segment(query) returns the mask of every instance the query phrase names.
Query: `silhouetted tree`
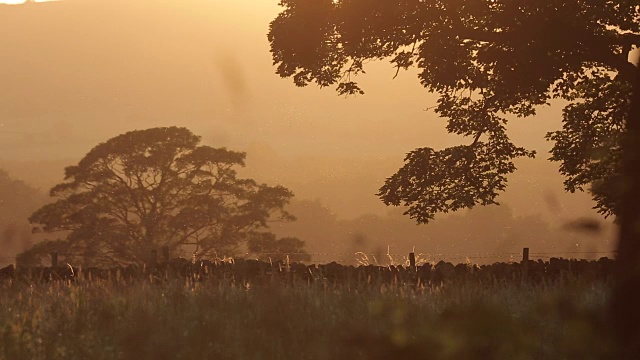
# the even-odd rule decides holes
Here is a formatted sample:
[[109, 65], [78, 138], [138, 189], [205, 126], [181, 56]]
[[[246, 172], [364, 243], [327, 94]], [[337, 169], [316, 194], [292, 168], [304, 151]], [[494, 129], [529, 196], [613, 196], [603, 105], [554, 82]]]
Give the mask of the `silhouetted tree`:
[[389, 59], [399, 70], [415, 66], [420, 69], [419, 80], [426, 89], [440, 95], [434, 112], [448, 119], [447, 131], [470, 139], [470, 143], [440, 150], [427, 147], [417, 149], [407, 154], [404, 166], [383, 185], [378, 194], [386, 204], [407, 206], [407, 214], [419, 222], [428, 222], [437, 213], [495, 203], [498, 192], [505, 189], [507, 175], [515, 170], [513, 158], [534, 156], [534, 152], [514, 145], [505, 132], [509, 116], [526, 117], [534, 115], [538, 106], [545, 105], [554, 97], [570, 101], [564, 110], [563, 129], [546, 135], [555, 142], [552, 160], [561, 161], [561, 171], [566, 177], [565, 188], [570, 191], [582, 190], [589, 185], [599, 211], [606, 216], [616, 213], [619, 189], [615, 184], [620, 172], [620, 140], [628, 112], [631, 83], [637, 68], [628, 60], [630, 49], [640, 44], [640, 10], [636, 1], [525, 1], [484, 0], [470, 1], [364, 0], [287, 0], [280, 2], [285, 9], [271, 24], [268, 36], [278, 75], [292, 77], [296, 85], [303, 86], [313, 82], [321, 86], [336, 86], [340, 94], [363, 93], [353, 77], [364, 72], [364, 65], [368, 60]]
[[640, 309], [638, 305], [640, 301], [640, 70], [635, 77], [630, 115], [626, 124], [627, 131], [623, 139], [623, 145], [620, 212], [619, 216], [620, 228], [617, 260], [616, 265], [616, 280], [611, 303], [611, 312], [621, 349], [623, 349], [625, 359], [635, 359], [640, 358]]
[[284, 260], [288, 257], [290, 261], [301, 262], [307, 262], [311, 260], [311, 256], [304, 250], [305, 242], [295, 237], [284, 237], [276, 240], [275, 234], [264, 234], [262, 238], [255, 237], [248, 241], [248, 246], [249, 252], [255, 254], [259, 260], [268, 261]]
[[41, 208], [30, 217], [30, 221], [46, 232], [67, 231], [65, 251], [99, 262], [131, 263], [144, 261], [152, 249], [166, 245], [174, 252], [186, 243], [194, 245], [197, 256], [213, 252], [232, 254], [234, 249], [254, 237], [262, 238], [267, 230], [269, 220], [289, 220], [293, 218], [283, 209], [293, 195], [285, 187], [261, 185], [250, 179], [238, 179], [235, 168], [244, 165], [245, 153], [199, 145], [200, 138], [184, 128], [170, 127], [133, 131], [115, 137], [94, 147], [78, 164], [65, 169], [65, 181], [51, 189], [51, 196], [56, 197], [56, 201]]
[[[640, 230], [640, 155], [640, 72], [629, 59], [630, 51], [640, 46], [640, 6], [636, 0], [606, 1], [500, 0], [454, 1], [382, 0], [283, 0], [284, 11], [272, 22], [269, 34], [274, 61], [281, 76], [292, 77], [299, 87], [315, 81], [320, 86], [336, 85], [340, 94], [363, 93], [352, 76], [363, 72], [365, 61], [389, 58], [398, 70], [416, 66], [421, 70], [419, 77], [422, 86], [440, 95], [435, 112], [448, 120], [447, 131], [471, 139], [471, 143], [440, 150], [422, 147], [407, 154], [404, 166], [386, 181], [378, 194], [386, 204], [408, 206], [407, 215], [426, 224], [436, 213], [495, 203], [496, 195], [506, 187], [506, 175], [516, 170], [512, 159], [535, 154], [513, 144], [506, 135], [507, 116], [527, 117], [535, 114], [536, 108], [556, 97], [568, 101], [563, 113], [563, 130], [547, 134], [548, 139], [555, 141], [551, 160], [562, 162], [560, 170], [566, 177], [565, 186], [568, 191], [582, 190], [589, 185], [598, 210], [605, 215], [619, 215], [621, 227], [618, 264], [618, 282], [613, 299], [613, 315], [623, 350], [630, 359], [640, 355], [640, 311], [637, 307], [640, 290]], [[630, 117], [631, 89], [637, 77], [634, 111]]]

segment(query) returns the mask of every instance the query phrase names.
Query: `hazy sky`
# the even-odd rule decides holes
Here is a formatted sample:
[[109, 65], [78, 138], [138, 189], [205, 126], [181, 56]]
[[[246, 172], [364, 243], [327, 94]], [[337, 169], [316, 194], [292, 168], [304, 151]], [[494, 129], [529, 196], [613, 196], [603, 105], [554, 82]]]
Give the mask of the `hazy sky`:
[[[275, 0], [223, 1], [198, 0], [162, 1], [68, 0], [64, 2], [9, 7], [0, 14], [3, 51], [1, 75], [5, 84], [1, 90], [3, 138], [1, 150], [5, 157], [28, 159], [46, 157], [77, 157], [99, 141], [130, 129], [171, 124], [182, 124], [216, 142], [244, 147], [254, 143], [267, 142], [279, 152], [374, 155], [402, 154], [418, 146], [442, 147], [450, 142], [439, 119], [424, 110], [435, 103], [435, 98], [420, 87], [413, 73], [406, 73], [392, 81], [393, 70], [388, 64], [373, 64], [368, 75], [361, 79], [367, 92], [365, 96], [345, 98], [337, 96], [333, 89], [298, 88], [288, 79], [280, 80], [274, 72], [266, 38], [268, 24], [278, 12]], [[557, 112], [544, 112], [538, 118], [526, 120], [528, 126], [514, 126], [511, 133], [525, 145], [543, 150], [549, 147], [541, 138], [548, 126], [535, 126], [543, 119], [556, 117]]]
[[[338, 96], [333, 89], [297, 88], [290, 79], [281, 79], [275, 75], [266, 35], [269, 23], [278, 13], [277, 0], [230, 1], [212, 0], [65, 0], [65, 1], [0, 7], [0, 80], [0, 160], [13, 166], [9, 171], [29, 181], [47, 185], [56, 180], [38, 175], [37, 169], [19, 165], [43, 161], [54, 163], [59, 168], [53, 177], [62, 175], [62, 163], [76, 161], [98, 143], [129, 130], [172, 125], [185, 126], [201, 136], [207, 144], [247, 151], [251, 176], [290, 187], [300, 196], [321, 199], [342, 216], [353, 216], [365, 212], [385, 212], [384, 208], [374, 195], [383, 180], [399, 167], [406, 152], [421, 146], [440, 148], [462, 141], [446, 133], [443, 121], [427, 110], [437, 99], [419, 85], [415, 72], [405, 72], [392, 81], [395, 70], [387, 63], [371, 63], [360, 81], [367, 95], [347, 98]], [[544, 203], [547, 192], [562, 195], [562, 178], [555, 173], [555, 166], [526, 160], [520, 163], [525, 171], [512, 179], [513, 186], [505, 196], [515, 202], [514, 212], [539, 211], [530, 204]], [[551, 144], [543, 140], [545, 132], [560, 128], [560, 103], [542, 110], [536, 117], [512, 122], [509, 131], [516, 143], [537, 151], [543, 160]], [[567, 211], [574, 212], [578, 209], [590, 212], [587, 197], [573, 196]]]
[[[0, 4], [8, 4], [12, 5], [23, 4], [29, 1], [27, 0], [0, 0]], [[37, 3], [40, 2], [45, 2], [58, 1], [60, 0], [34, 0], [32, 1]]]

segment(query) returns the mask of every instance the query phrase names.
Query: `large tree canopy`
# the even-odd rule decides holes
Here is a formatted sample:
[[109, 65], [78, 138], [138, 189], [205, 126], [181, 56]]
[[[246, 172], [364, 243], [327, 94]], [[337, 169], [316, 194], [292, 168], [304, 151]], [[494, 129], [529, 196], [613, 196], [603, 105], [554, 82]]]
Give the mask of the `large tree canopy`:
[[244, 166], [245, 154], [221, 148], [199, 145], [200, 138], [184, 128], [170, 127], [127, 132], [94, 147], [77, 165], [66, 168], [65, 181], [51, 189], [51, 196], [56, 197], [56, 201], [41, 208], [30, 217], [30, 221], [46, 232], [66, 232], [66, 241], [54, 243], [58, 247], [65, 245], [65, 253], [88, 259], [93, 263], [130, 263], [146, 261], [151, 250], [167, 245], [174, 254], [185, 244], [193, 245], [198, 256], [215, 252], [224, 254], [254, 238], [265, 238], [269, 220], [289, 220], [293, 218], [283, 209], [293, 195], [290, 191], [280, 186], [273, 187], [259, 184], [253, 180], [237, 178], [235, 167]]
[[560, 98], [569, 102], [564, 111], [562, 130], [550, 133], [546, 136], [555, 142], [551, 159], [561, 162], [561, 172], [566, 176], [565, 187], [570, 191], [590, 189], [596, 202], [596, 208], [606, 216], [617, 213], [617, 186], [620, 170], [620, 141], [629, 109], [631, 84], [637, 71], [635, 65], [629, 61], [629, 52], [640, 45], [640, 7], [636, 0], [581, 0], [569, 1], [547, 0], [457, 0], [435, 1], [413, 0], [281, 0], [284, 9], [272, 23], [268, 36], [277, 73], [283, 77], [292, 77], [298, 87], [314, 82], [320, 86], [335, 86], [340, 94], [364, 93], [355, 80], [369, 60], [389, 59], [399, 70], [415, 66], [419, 69], [419, 80], [426, 89], [440, 95], [434, 112], [448, 119], [447, 131], [470, 139], [468, 143], [447, 149], [419, 148], [407, 154], [404, 166], [383, 185], [378, 194], [386, 204], [408, 206], [407, 214], [419, 222], [429, 222], [436, 213], [495, 203], [498, 192], [505, 189], [507, 175], [515, 170], [513, 159], [535, 154], [512, 143], [506, 133], [507, 118], [534, 116], [537, 107], [548, 104], [551, 99]]

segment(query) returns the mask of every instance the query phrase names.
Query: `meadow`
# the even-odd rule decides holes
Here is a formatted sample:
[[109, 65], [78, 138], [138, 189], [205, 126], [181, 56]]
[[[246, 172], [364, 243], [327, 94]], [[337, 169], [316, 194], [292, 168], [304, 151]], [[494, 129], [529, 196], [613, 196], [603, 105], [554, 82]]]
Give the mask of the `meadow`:
[[172, 278], [161, 281], [114, 279], [84, 279], [38, 282], [6, 281], [0, 285], [0, 359], [385, 359], [415, 358], [428, 359], [609, 359], [614, 349], [608, 335], [606, 316], [610, 280], [565, 276], [549, 281], [525, 282], [500, 280], [490, 281], [459, 280], [416, 286], [394, 283], [354, 286], [348, 283], [297, 280], [256, 283], [235, 281], [230, 278]]

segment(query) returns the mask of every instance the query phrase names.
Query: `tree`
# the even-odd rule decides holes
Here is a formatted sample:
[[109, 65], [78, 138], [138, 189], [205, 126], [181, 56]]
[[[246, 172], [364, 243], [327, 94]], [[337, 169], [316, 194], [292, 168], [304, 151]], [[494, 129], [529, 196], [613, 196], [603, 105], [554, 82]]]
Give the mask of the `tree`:
[[638, 70], [629, 60], [629, 52], [640, 45], [640, 8], [634, 0], [609, 1], [597, 0], [557, 1], [500, 0], [448, 1], [392, 0], [282, 0], [284, 9], [271, 24], [268, 36], [277, 73], [283, 77], [292, 77], [296, 85], [301, 86], [314, 82], [320, 86], [335, 86], [340, 94], [364, 94], [355, 80], [369, 60], [389, 59], [398, 70], [415, 66], [420, 69], [419, 80], [426, 89], [439, 95], [435, 113], [448, 119], [447, 131], [469, 139], [469, 143], [440, 150], [427, 147], [417, 149], [406, 155], [404, 166], [385, 181], [378, 194], [387, 205], [405, 205], [409, 216], [425, 224], [437, 213], [496, 203], [496, 196], [506, 188], [506, 176], [515, 170], [513, 159], [520, 157], [534, 157], [534, 153], [512, 143], [506, 133], [508, 119], [535, 115], [537, 107], [547, 105], [552, 98], [569, 101], [564, 110], [562, 130], [547, 134], [548, 139], [555, 141], [551, 160], [561, 162], [561, 173], [566, 176], [565, 186], [568, 191], [590, 190], [596, 202], [596, 208], [606, 216], [616, 214], [619, 194], [621, 139], [629, 109], [631, 83]]
[[65, 181], [52, 188], [50, 194], [58, 200], [39, 209], [30, 217], [30, 221], [46, 232], [65, 232], [66, 238], [64, 252], [75, 258], [79, 257], [94, 263], [138, 263], [146, 260], [151, 250], [166, 245], [175, 254], [185, 245], [192, 245], [197, 256], [214, 253], [229, 254], [250, 239], [263, 237], [268, 228], [268, 221], [291, 220], [292, 216], [283, 209], [293, 195], [285, 187], [261, 185], [252, 180], [238, 178], [235, 168], [244, 166], [244, 153], [199, 144], [200, 138], [185, 128], [169, 127], [132, 131], [115, 137], [94, 147], [78, 164], [65, 169]]
[[616, 279], [610, 304], [610, 314], [614, 324], [614, 330], [625, 359], [635, 359], [640, 358], [640, 310], [637, 305], [640, 301], [640, 168], [640, 70], [636, 75], [632, 97], [632, 105], [622, 143], [623, 150], [621, 175], [620, 226], [616, 272]]
[[[637, 358], [640, 354], [640, 310], [637, 305], [640, 294], [640, 234], [638, 228], [640, 213], [640, 73], [629, 59], [631, 51], [640, 47], [640, 6], [637, 0], [528, 1], [524, 0], [427, 1], [415, 0], [281, 0], [285, 9], [271, 24], [269, 39], [278, 74], [292, 78], [299, 87], [314, 82], [321, 86], [336, 85], [341, 94], [363, 93], [352, 77], [363, 72], [366, 60], [390, 58], [398, 70], [416, 66], [420, 69], [419, 80], [428, 90], [440, 94], [435, 112], [448, 119], [447, 130], [471, 139], [471, 143], [442, 150], [422, 148], [407, 154], [404, 166], [380, 188], [379, 196], [387, 204], [409, 206], [407, 213], [419, 222], [427, 223], [435, 213], [494, 203], [498, 191], [505, 190], [506, 175], [516, 170], [512, 159], [535, 154], [513, 144], [506, 135], [507, 116], [525, 117], [534, 115], [537, 108], [555, 97], [570, 103], [564, 109], [562, 130], [548, 134], [547, 138], [555, 142], [551, 159], [561, 162], [560, 172], [566, 176], [565, 186], [568, 191], [584, 190], [589, 185], [598, 210], [606, 216], [619, 214], [620, 230], [617, 264], [617, 282], [613, 293], [611, 313], [623, 358]], [[634, 98], [633, 112], [631, 108], [632, 93]]]
[[264, 234], [263, 238], [252, 238], [248, 243], [249, 252], [257, 255], [258, 260], [265, 261], [271, 261], [284, 260], [288, 259], [293, 262], [307, 262], [311, 260], [311, 255], [304, 250], [305, 242], [295, 237], [284, 237], [276, 240], [275, 234]]

